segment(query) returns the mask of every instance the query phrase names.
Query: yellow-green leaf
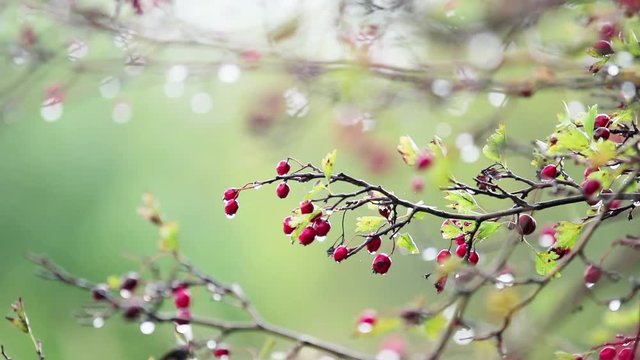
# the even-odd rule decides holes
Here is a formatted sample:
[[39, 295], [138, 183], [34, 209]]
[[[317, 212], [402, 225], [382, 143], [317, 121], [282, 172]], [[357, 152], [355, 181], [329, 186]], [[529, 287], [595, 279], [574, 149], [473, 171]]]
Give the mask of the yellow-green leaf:
[[414, 166], [416, 161], [419, 149], [411, 137], [407, 136], [401, 136], [399, 142], [399, 146], [398, 144], [397, 149], [405, 163], [410, 166]]
[[586, 158], [590, 161], [592, 167], [599, 167], [605, 164], [617, 156], [617, 151], [615, 143], [611, 141], [605, 140], [601, 140], [594, 143], [589, 150], [585, 151]]
[[419, 250], [416, 245], [410, 234], [406, 233], [399, 235], [396, 240], [396, 245], [400, 248], [405, 250], [410, 254], [419, 254]]
[[468, 214], [472, 212], [478, 207], [476, 202], [472, 195], [465, 191], [459, 190], [453, 191], [447, 191], [446, 194], [445, 199], [449, 200], [452, 204], [448, 205], [448, 207], [454, 209], [459, 213]]
[[161, 238], [160, 245], [160, 249], [164, 251], [175, 251], [179, 248], [178, 238], [179, 228], [178, 224], [174, 222], [170, 222], [162, 225], [160, 229], [160, 234]]
[[310, 200], [318, 193], [322, 190], [326, 188], [326, 185], [320, 181], [305, 195], [304, 200]]
[[442, 313], [438, 313], [437, 315], [431, 317], [424, 322], [424, 330], [426, 335], [429, 340], [433, 340], [437, 339], [440, 334], [446, 326], [448, 321], [446, 317]]
[[583, 127], [588, 137], [591, 138], [593, 137], [594, 128], [595, 120], [596, 117], [598, 112], [598, 108], [597, 105], [592, 105], [589, 109], [584, 118], [582, 122], [583, 123]]
[[479, 228], [475, 235], [476, 240], [479, 241], [485, 239], [489, 237], [493, 234], [500, 228], [501, 224], [501, 223], [496, 222], [492, 221], [485, 221], [481, 223]]
[[323, 158], [322, 163], [322, 169], [324, 173], [328, 181], [333, 173], [335, 162], [336, 160], [337, 150], [334, 149], [333, 151], [329, 153]]
[[566, 221], [562, 221], [553, 227], [556, 231], [557, 246], [563, 248], [572, 248], [575, 244], [578, 238], [583, 227], [583, 224], [577, 224], [570, 222]]
[[506, 148], [506, 139], [505, 128], [503, 124], [500, 124], [498, 128], [487, 140], [487, 144], [483, 148], [483, 154], [489, 159], [495, 162], [504, 163], [504, 152]]
[[368, 233], [376, 231], [386, 222], [385, 218], [378, 216], [365, 216], [361, 217], [358, 217], [356, 221], [356, 232], [361, 232]]
[[537, 253], [536, 257], [535, 266], [536, 272], [540, 275], [545, 276], [551, 273], [556, 268], [558, 256], [555, 252], [550, 252], [545, 251]]

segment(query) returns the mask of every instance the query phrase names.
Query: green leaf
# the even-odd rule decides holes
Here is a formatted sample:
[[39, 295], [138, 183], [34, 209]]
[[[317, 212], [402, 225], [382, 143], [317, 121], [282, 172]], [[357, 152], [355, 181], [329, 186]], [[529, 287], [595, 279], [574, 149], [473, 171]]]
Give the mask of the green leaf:
[[617, 156], [617, 151], [616, 145], [614, 142], [606, 140], [600, 140], [594, 143], [589, 150], [585, 151], [585, 155], [591, 164], [592, 167], [599, 167], [605, 164]]
[[448, 240], [453, 239], [463, 233], [462, 227], [459, 220], [451, 219], [447, 219], [442, 223], [440, 231], [443, 239]]
[[563, 125], [558, 129], [556, 137], [558, 142], [550, 149], [556, 152], [560, 150], [568, 150], [576, 152], [580, 152], [584, 150], [588, 149], [592, 139], [579, 129], [573, 124], [569, 124], [567, 125]]
[[479, 241], [487, 238], [494, 234], [500, 227], [501, 223], [496, 222], [492, 221], [485, 221], [481, 223], [479, 228], [475, 235], [476, 240]]
[[432, 317], [431, 317], [424, 322], [424, 330], [426, 335], [428, 339], [433, 340], [437, 339], [440, 334], [445, 328], [448, 322], [447, 318], [441, 313], [440, 313]]
[[162, 225], [160, 229], [160, 234], [161, 238], [160, 245], [160, 249], [164, 251], [176, 251], [179, 246], [178, 238], [179, 228], [178, 224], [174, 222], [170, 222]]
[[411, 137], [407, 136], [402, 136], [399, 140], [399, 144], [397, 147], [397, 149], [405, 163], [410, 166], [414, 166], [416, 161], [419, 149]]
[[556, 351], [554, 354], [554, 360], [574, 360], [576, 359], [576, 355], [562, 351]]
[[461, 190], [456, 190], [454, 191], [446, 191], [447, 195], [446, 194], [445, 199], [450, 201], [453, 203], [447, 206], [455, 210], [459, 213], [468, 214], [470, 213], [478, 207], [476, 202], [472, 195], [465, 191]]
[[495, 162], [504, 163], [504, 152], [506, 148], [506, 141], [505, 128], [503, 124], [500, 124], [498, 128], [487, 140], [487, 144], [483, 148], [483, 152], [486, 157]]
[[380, 216], [364, 216], [362, 217], [358, 217], [356, 223], [356, 232], [361, 232], [368, 233], [376, 231], [388, 220]]
[[293, 243], [304, 229], [306, 227], [310, 224], [311, 220], [317, 216], [322, 213], [322, 209], [315, 209], [312, 213], [308, 214], [293, 216], [289, 222], [289, 225], [295, 228], [291, 235], [291, 242]]
[[322, 169], [327, 179], [328, 181], [333, 173], [335, 162], [336, 160], [337, 150], [334, 149], [333, 151], [329, 153], [323, 158], [322, 163]]
[[432, 165], [427, 174], [427, 182], [437, 187], [444, 187], [450, 184], [452, 176], [451, 176], [453, 164], [454, 161], [449, 157], [448, 151], [442, 140], [438, 137], [434, 136], [433, 140], [429, 143], [429, 147], [434, 157]]
[[537, 253], [536, 257], [535, 266], [536, 272], [540, 275], [545, 276], [549, 274], [556, 268], [558, 256], [555, 252], [550, 252], [545, 251]]
[[419, 254], [420, 252], [410, 234], [406, 233], [399, 235], [396, 240], [396, 244], [399, 248], [404, 249], [410, 254]]
[[593, 137], [595, 118], [598, 112], [598, 108], [597, 105], [592, 105], [594, 106], [591, 106], [586, 114], [585, 118], [583, 120], [583, 127], [588, 137], [591, 138]]
[[314, 187], [305, 195], [304, 200], [310, 200], [319, 192], [324, 189], [326, 189], [326, 185], [323, 183], [319, 181], [318, 181]]
[[575, 244], [578, 238], [583, 226], [582, 224], [577, 224], [570, 222], [566, 221], [562, 221], [553, 227], [556, 231], [557, 246], [563, 248], [572, 248]]

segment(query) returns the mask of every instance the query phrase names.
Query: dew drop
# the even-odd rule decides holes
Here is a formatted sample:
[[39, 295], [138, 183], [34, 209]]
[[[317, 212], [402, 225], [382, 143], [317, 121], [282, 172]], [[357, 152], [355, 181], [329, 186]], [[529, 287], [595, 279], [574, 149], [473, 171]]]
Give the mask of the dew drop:
[[217, 342], [214, 340], [208, 340], [206, 343], [207, 348], [212, 350], [216, 348], [217, 346]]
[[382, 349], [376, 356], [376, 360], [400, 360], [401, 358], [400, 354], [399, 354], [395, 351], [391, 349]]
[[116, 97], [119, 92], [121, 87], [120, 82], [117, 78], [110, 76], [111, 77], [106, 77], [101, 80], [99, 87], [99, 92], [103, 98], [110, 99]]
[[594, 287], [595, 283], [586, 282], [585, 285], [586, 288], [590, 289]]
[[466, 345], [470, 344], [473, 340], [474, 333], [473, 329], [469, 328], [470, 329], [461, 328], [453, 334], [453, 341], [459, 345]]
[[131, 291], [125, 289], [121, 289], [123, 290], [120, 290], [120, 296], [125, 299], [130, 299], [132, 294]]
[[67, 49], [68, 59], [73, 62], [83, 58], [87, 56], [88, 52], [88, 45], [84, 41], [78, 40], [73, 40]]
[[607, 69], [607, 73], [611, 76], [615, 76], [619, 74], [620, 70], [620, 69], [618, 66], [614, 65], [610, 65]]
[[63, 106], [62, 102], [58, 101], [57, 102], [45, 101], [41, 108], [41, 115], [44, 120], [48, 122], [52, 122], [56, 121], [60, 119], [63, 113]]
[[315, 240], [319, 242], [323, 242], [328, 238], [325, 236], [316, 236]]
[[621, 92], [623, 96], [625, 99], [630, 100], [636, 95], [636, 87], [634, 83], [627, 81], [625, 81], [621, 86]]
[[152, 334], [155, 330], [156, 327], [154, 322], [150, 321], [145, 321], [140, 324], [139, 328], [142, 334], [147, 335], [148, 335]]
[[101, 317], [95, 317], [92, 322], [92, 326], [97, 329], [101, 328], [104, 326], [105, 322], [103, 318]]
[[228, 219], [232, 219], [235, 218], [236, 214], [226, 214], [226, 216]]
[[308, 100], [307, 95], [300, 91], [295, 87], [286, 90], [283, 95], [285, 99], [287, 115], [295, 117], [304, 117], [308, 113], [309, 109], [309, 104]]
[[466, 162], [467, 163], [473, 163], [477, 161], [480, 157], [480, 148], [474, 145], [470, 145], [472, 146], [466, 146], [462, 148], [460, 154], [462, 161]]
[[433, 247], [430, 247], [425, 249], [422, 252], [422, 257], [424, 261], [432, 261], [436, 259], [438, 251], [439, 250]]
[[131, 107], [128, 103], [124, 102], [120, 102], [115, 105], [112, 112], [112, 118], [116, 123], [123, 124], [129, 121], [132, 117], [132, 111]]
[[431, 89], [434, 94], [440, 97], [446, 97], [450, 95], [452, 90], [452, 86], [451, 82], [448, 81], [443, 79], [437, 79], [432, 82], [432, 84]]
[[456, 137], [455, 144], [459, 149], [463, 148], [467, 146], [471, 146], [474, 145], [474, 140], [473, 136], [469, 133], [461, 133]]
[[184, 82], [187, 78], [188, 76], [189, 70], [186, 66], [181, 64], [177, 64], [170, 67], [166, 74], [167, 80], [167, 82], [171, 82], [178, 83]]
[[488, 95], [488, 99], [490, 104], [495, 107], [502, 107], [506, 105], [508, 99], [504, 93], [496, 92], [490, 92]]
[[225, 83], [234, 83], [238, 81], [241, 75], [241, 70], [239, 66], [235, 64], [224, 64], [219, 67], [218, 73], [219, 80]]
[[620, 308], [622, 304], [620, 300], [614, 299], [616, 300], [611, 300], [608, 305], [609, 310], [613, 312], [618, 311]]
[[287, 353], [280, 351], [276, 352], [273, 352], [271, 355], [271, 359], [274, 360], [285, 360], [287, 357]]
[[372, 324], [371, 324], [363, 322], [359, 323], [357, 328], [358, 332], [363, 333], [363, 334], [370, 333], [373, 329], [373, 328]]
[[555, 238], [553, 235], [548, 234], [544, 234], [539, 237], [538, 241], [541, 247], [548, 247], [554, 244], [556, 239]]
[[222, 295], [218, 293], [214, 293], [216, 294], [213, 294], [212, 299], [215, 301], [221, 301], [222, 299]]
[[260, 183], [254, 183], [253, 188], [255, 190], [259, 190], [263, 185]]

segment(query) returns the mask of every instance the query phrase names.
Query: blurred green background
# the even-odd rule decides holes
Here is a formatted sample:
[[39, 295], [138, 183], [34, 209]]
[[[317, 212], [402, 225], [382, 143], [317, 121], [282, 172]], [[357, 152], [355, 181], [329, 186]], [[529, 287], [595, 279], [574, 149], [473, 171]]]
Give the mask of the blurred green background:
[[[389, 317], [422, 296], [427, 306], [438, 301], [431, 281], [423, 278], [435, 265], [419, 256], [395, 256], [392, 270], [385, 276], [371, 275], [370, 256], [364, 253], [338, 265], [324, 255], [331, 241], [306, 247], [292, 246], [281, 233], [281, 222], [311, 185], [294, 185], [287, 200], [276, 199], [274, 186], [241, 194], [239, 215], [230, 221], [224, 216], [221, 195], [225, 188], [273, 176], [276, 162], [288, 156], [316, 163], [330, 150], [338, 149], [337, 169], [389, 187], [403, 197], [440, 206], [446, 205], [437, 190], [427, 182], [424, 192], [414, 195], [410, 185], [414, 174], [394, 152], [399, 136], [410, 134], [422, 146], [437, 134], [453, 149], [461, 133], [474, 132], [482, 135], [474, 141], [480, 149], [488, 132], [480, 130], [495, 118], [505, 123], [509, 137], [524, 146], [551, 133], [558, 113], [564, 111], [563, 102], [586, 106], [598, 101], [588, 94], [554, 90], [542, 92], [529, 99], [509, 99], [504, 109], [491, 106], [487, 94], [461, 94], [443, 103], [414, 96], [382, 108], [375, 108], [380, 97], [369, 90], [382, 88], [391, 93], [406, 91], [406, 86], [371, 79], [357, 80], [351, 98], [335, 101], [324, 91], [344, 74], [329, 74], [306, 84], [277, 66], [244, 71], [236, 84], [222, 83], [211, 73], [191, 75], [185, 83], [185, 93], [176, 99], [165, 96], [165, 71], [151, 66], [136, 77], [106, 69], [69, 72], [64, 53], [35, 70], [17, 68], [9, 61], [0, 65], [3, 86], [16, 81], [20, 106], [7, 106], [17, 101], [8, 90], [3, 91], [4, 122], [0, 124], [0, 226], [3, 246], [0, 255], [0, 306], [7, 308], [19, 296], [24, 299], [34, 331], [43, 341], [47, 359], [145, 359], [159, 356], [175, 344], [170, 325], [160, 326], [152, 336], [142, 335], [137, 326], [113, 318], [101, 330], [77, 325], [73, 313], [90, 301], [88, 294], [34, 276], [35, 266], [25, 259], [26, 252], [44, 253], [72, 272], [97, 282], [138, 268], [125, 254], [150, 255], [157, 250], [158, 231], [135, 214], [144, 191], [154, 192], [166, 217], [179, 222], [182, 251], [196, 264], [220, 280], [238, 282], [268, 321], [375, 354], [383, 337], [353, 337], [355, 319], [364, 308], [374, 308]], [[533, 359], [548, 359], [554, 349], [581, 350], [624, 329], [607, 320], [606, 312], [582, 297], [577, 303], [564, 303], [583, 291], [581, 276], [583, 265], [576, 262], [515, 321], [511, 333], [516, 345], [524, 339], [538, 339], [529, 356]], [[65, 92], [63, 115], [54, 122], [43, 121], [40, 111], [43, 91], [55, 83], [74, 83]], [[595, 259], [614, 237], [640, 230], [637, 222], [612, 222], [603, 227], [586, 252]], [[374, 124], [368, 131], [353, 133], [335, 120], [341, 105], [370, 110]], [[426, 218], [409, 227], [420, 249], [446, 247], [439, 237], [440, 219]], [[0, 325], [0, 341], [15, 359], [33, 358], [33, 349], [27, 338], [5, 323]], [[459, 346], [452, 342], [446, 359], [495, 358], [490, 343]], [[282, 91], [294, 87], [307, 94], [309, 111], [304, 117], [286, 115]], [[575, 219], [586, 213], [586, 204], [537, 214], [539, 224]], [[480, 323], [497, 323], [484, 292], [476, 297], [469, 313]], [[490, 162], [481, 156], [470, 163], [459, 161], [455, 169], [456, 178], [467, 182]], [[533, 273], [533, 252], [522, 246], [510, 263], [518, 276]], [[196, 308], [220, 316], [238, 316], [221, 306], [211, 305], [205, 292], [195, 292]], [[98, 89], [105, 76], [116, 76], [123, 87], [114, 98], [104, 98]], [[503, 231], [480, 247], [483, 265], [494, 254], [507, 234]], [[203, 114], [193, 113], [190, 103], [197, 92], [211, 95], [211, 110]], [[399, 331], [407, 340], [411, 351], [425, 351], [430, 344], [423, 335]], [[514, 154], [509, 163], [525, 177], [536, 176], [527, 158]], [[235, 347], [260, 346], [265, 337], [237, 335], [228, 340]], [[623, 281], [618, 285], [602, 284], [596, 291], [599, 297], [612, 298], [628, 289]], [[638, 256], [631, 254], [610, 265], [625, 268], [624, 274], [638, 274]], [[543, 335], [534, 325], [565, 305], [567, 310], [550, 325]], [[132, 114], [123, 124], [113, 120], [113, 108], [119, 103], [129, 104]], [[3, 33], [6, 38], [20, 30], [8, 8], [3, 17]], [[89, 57], [111, 52], [106, 38], [97, 36]], [[256, 126], [255, 114], [272, 114], [267, 126]], [[43, 39], [63, 42], [64, 32], [43, 34]], [[463, 115], [450, 110], [460, 103], [469, 103]], [[275, 97], [276, 110], [269, 110], [263, 99]], [[384, 166], [376, 168], [371, 154], [384, 158]], [[506, 203], [482, 202], [486, 208], [499, 208]], [[23, 82], [18, 79], [30, 70], [39, 72]], [[633, 311], [637, 301], [624, 306], [620, 311]], [[244, 350], [236, 350], [236, 358], [249, 358]], [[51, 30], [45, 20], [35, 25]], [[179, 54], [187, 59], [195, 55], [186, 51]], [[346, 226], [353, 227], [355, 217], [349, 217]], [[573, 175], [579, 178], [582, 170], [574, 168]]]

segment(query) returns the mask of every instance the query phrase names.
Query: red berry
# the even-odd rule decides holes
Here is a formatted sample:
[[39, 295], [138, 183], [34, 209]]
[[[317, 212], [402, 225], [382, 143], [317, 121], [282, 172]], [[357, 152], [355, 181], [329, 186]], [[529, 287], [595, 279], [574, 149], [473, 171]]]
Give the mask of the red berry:
[[333, 256], [334, 260], [339, 263], [340, 262], [347, 258], [348, 253], [348, 249], [345, 245], [341, 245], [334, 249]]
[[138, 318], [143, 311], [144, 310], [141, 305], [135, 304], [131, 304], [133, 305], [130, 305], [124, 310], [123, 315], [126, 320], [134, 320]]
[[590, 197], [591, 197], [600, 189], [601, 185], [599, 181], [595, 180], [591, 179], [593, 180], [588, 180], [584, 181], [581, 185], [582, 190], [585, 196]]
[[389, 269], [392, 263], [391, 259], [390, 258], [387, 254], [381, 253], [374, 258], [372, 265], [373, 272], [379, 274], [386, 274]]
[[417, 176], [415, 177], [414, 177], [411, 183], [412, 189], [415, 193], [419, 193], [423, 191], [424, 187], [424, 181], [421, 177]]
[[389, 207], [383, 206], [378, 208], [378, 211], [381, 216], [385, 218], [388, 218], [391, 212], [391, 210]]
[[477, 264], [479, 260], [479, 256], [477, 252], [476, 251], [472, 251], [469, 256], [468, 260], [472, 265], [476, 265]]
[[465, 235], [464, 234], [460, 234], [454, 239], [457, 245], [460, 245], [466, 243]]
[[109, 287], [105, 284], [97, 284], [92, 290], [92, 295], [94, 300], [99, 301], [104, 300], [106, 299], [109, 292]]
[[284, 175], [285, 175], [289, 172], [290, 168], [290, 166], [287, 161], [282, 160], [277, 164], [276, 169], [277, 174], [281, 176]]
[[286, 216], [283, 222], [283, 231], [285, 234], [286, 235], [291, 235], [291, 234], [295, 229], [296, 227], [291, 226], [290, 223], [290, 222], [292, 218], [291, 216]]
[[319, 219], [315, 221], [314, 226], [315, 231], [317, 236], [323, 237], [327, 235], [331, 228], [331, 225], [329, 221], [323, 219]]
[[610, 136], [610, 132], [608, 128], [604, 127], [600, 127], [594, 130], [593, 136], [595, 140], [603, 139], [604, 140], [608, 140]]
[[304, 201], [300, 203], [300, 210], [301, 214], [308, 214], [313, 212], [314, 210], [314, 206], [312, 202], [308, 201]]
[[467, 245], [465, 244], [461, 244], [457, 246], [455, 251], [457, 256], [462, 258], [466, 255], [467, 251]]
[[544, 166], [541, 171], [540, 174], [541, 179], [546, 180], [551, 180], [555, 179], [558, 175], [558, 173], [556, 165], [552, 164], [547, 164], [549, 165]]
[[314, 241], [316, 234], [316, 232], [313, 227], [309, 226], [306, 226], [302, 231], [298, 237], [298, 239], [299, 243], [305, 246], [308, 245]]
[[607, 22], [603, 24], [602, 24], [599, 31], [600, 33], [601, 39], [606, 40], [610, 40], [613, 36], [616, 30], [616, 28], [614, 24]]
[[434, 285], [436, 289], [437, 293], [442, 293], [440, 292], [444, 291], [448, 276], [446, 275], [439, 277], [438, 279]]
[[615, 358], [616, 354], [616, 349], [612, 346], [607, 346], [603, 348], [602, 348], [599, 353], [599, 359], [602, 360], [612, 360]]
[[186, 288], [179, 288], [174, 291], [173, 297], [174, 295], [174, 302], [176, 307], [179, 308], [188, 308], [190, 305], [190, 294], [188, 289]]
[[619, 353], [618, 354], [618, 360], [633, 360], [634, 356], [633, 355], [633, 350], [630, 348], [626, 347], [622, 349], [621, 349]]
[[418, 157], [416, 161], [416, 166], [418, 170], [423, 170], [429, 168], [433, 161], [433, 158], [431, 154], [427, 152], [422, 152]]
[[224, 201], [227, 201], [232, 200], [237, 198], [239, 194], [239, 190], [234, 188], [230, 188], [226, 190], [225, 190], [223, 198]]
[[519, 234], [524, 235], [528, 235], [534, 232], [536, 228], [536, 222], [534, 218], [527, 214], [521, 214], [518, 219], [517, 223], [516, 224], [516, 228]]
[[283, 199], [287, 197], [289, 193], [290, 189], [287, 183], [283, 183], [279, 184], [276, 190], [276, 193], [279, 198]]
[[179, 309], [178, 314], [174, 322], [178, 325], [185, 325], [189, 324], [191, 316], [190, 311], [185, 308], [181, 308], [183, 309]]
[[550, 146], [552, 146], [556, 145], [558, 140], [556, 136], [551, 136], [549, 140]]
[[224, 210], [225, 208], [225, 213], [227, 216], [231, 216], [235, 215], [238, 210], [239, 206], [239, 204], [237, 200], [232, 199], [226, 202], [225, 205]]
[[377, 313], [373, 310], [365, 310], [360, 316], [358, 320], [359, 325], [360, 324], [368, 324], [374, 326], [377, 321]]
[[445, 261], [451, 257], [451, 252], [447, 249], [442, 249], [437, 255], [436, 260], [438, 264], [443, 264]]
[[606, 114], [598, 114], [595, 118], [594, 125], [594, 129], [596, 129], [602, 127], [608, 127], [611, 123], [611, 118]]
[[593, 47], [597, 54], [601, 55], [602, 56], [609, 55], [614, 53], [611, 42], [604, 40], [600, 40], [595, 43]]
[[122, 280], [120, 286], [120, 290], [133, 291], [137, 286], [139, 281], [139, 277], [137, 273], [133, 272], [132, 272], [126, 275]]
[[229, 357], [230, 353], [229, 349], [228, 349], [224, 347], [217, 347], [213, 352], [214, 356], [217, 358]]
[[594, 265], [590, 265], [585, 269], [584, 276], [584, 282], [588, 284], [594, 284], [598, 282], [601, 276], [601, 272], [600, 268]]
[[368, 241], [366, 246], [369, 253], [374, 253], [378, 251], [381, 245], [381, 240], [380, 236], [376, 236], [372, 238], [370, 237], [366, 240]]

